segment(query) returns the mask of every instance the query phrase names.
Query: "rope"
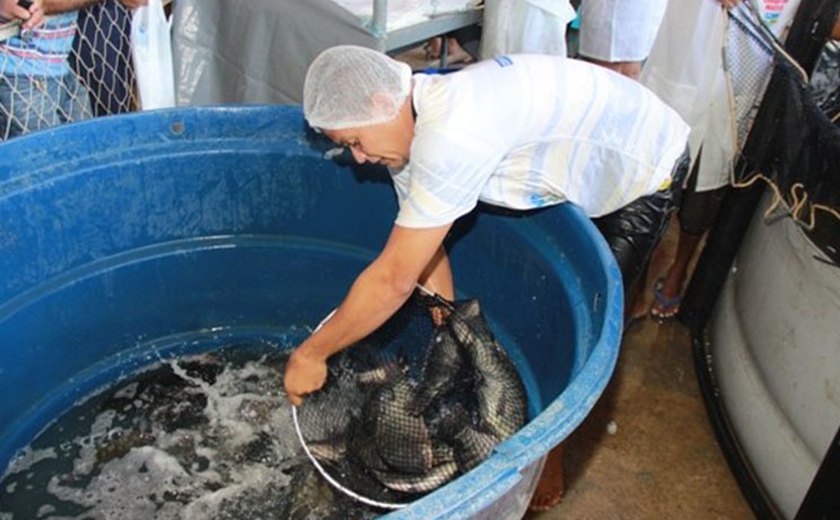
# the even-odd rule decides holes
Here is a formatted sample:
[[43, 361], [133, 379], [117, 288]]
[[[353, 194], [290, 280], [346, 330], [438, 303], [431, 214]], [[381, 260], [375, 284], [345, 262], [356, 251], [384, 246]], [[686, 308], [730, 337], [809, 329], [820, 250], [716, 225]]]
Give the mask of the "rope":
[[774, 181], [760, 172], [756, 172], [749, 179], [734, 186], [738, 188], [747, 188], [759, 180], [763, 181], [773, 191], [773, 199], [764, 213], [764, 218], [768, 220], [783, 202], [786, 206], [787, 212], [797, 224], [810, 232], [815, 228], [817, 211], [821, 211], [828, 214], [840, 221], [840, 212], [834, 208], [820, 203], [808, 204], [808, 195], [802, 183], [796, 183], [788, 189], [789, 200]]

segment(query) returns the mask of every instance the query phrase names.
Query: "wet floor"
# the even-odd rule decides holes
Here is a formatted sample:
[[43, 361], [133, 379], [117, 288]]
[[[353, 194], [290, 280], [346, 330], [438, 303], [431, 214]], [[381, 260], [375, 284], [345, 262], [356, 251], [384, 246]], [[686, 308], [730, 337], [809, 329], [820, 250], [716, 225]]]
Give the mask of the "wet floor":
[[[691, 352], [691, 340], [687, 329], [676, 321], [660, 324], [648, 319], [632, 326], [624, 338], [616, 372], [593, 411], [565, 444], [566, 494], [562, 503], [548, 512], [528, 514], [528, 520], [581, 519], [749, 519], [755, 517], [741, 494], [716, 441], [700, 395]], [[654, 259], [653, 272], [664, 272], [675, 239], [672, 229], [665, 239], [666, 249]]]

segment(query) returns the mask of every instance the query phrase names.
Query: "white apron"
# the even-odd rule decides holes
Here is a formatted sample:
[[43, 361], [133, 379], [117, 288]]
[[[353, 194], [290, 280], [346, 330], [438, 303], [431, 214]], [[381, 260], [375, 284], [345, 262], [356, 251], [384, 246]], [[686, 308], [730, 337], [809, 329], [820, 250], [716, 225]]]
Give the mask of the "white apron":
[[609, 62], [641, 61], [648, 57], [666, 8], [667, 0], [582, 0], [580, 10], [580, 41], [579, 52], [581, 56]]
[[[702, 144], [702, 156], [697, 173], [697, 191], [707, 191], [729, 184], [731, 165], [738, 151], [735, 132], [737, 123], [750, 115], [731, 111], [723, 67], [721, 50], [724, 42], [725, 12], [717, 0], [671, 0], [650, 54], [643, 68], [640, 81], [678, 112], [691, 127], [689, 141], [692, 163], [696, 160]], [[771, 26], [776, 35], [782, 35], [792, 19], [799, 0], [789, 0], [782, 9], [778, 2], [770, 0], [780, 15]], [[736, 30], [737, 38], [729, 42], [731, 55], [754, 52], [755, 43]], [[736, 84], [733, 88], [735, 96], [752, 99], [764, 92], [748, 89]], [[765, 66], [769, 77], [769, 61]], [[733, 76], [737, 76], [737, 70], [733, 70]]]
[[559, 55], [567, 55], [565, 34], [568, 23], [575, 18], [575, 12], [568, 0], [485, 0], [483, 30], [481, 46], [481, 59], [489, 59], [500, 55], [525, 53]]

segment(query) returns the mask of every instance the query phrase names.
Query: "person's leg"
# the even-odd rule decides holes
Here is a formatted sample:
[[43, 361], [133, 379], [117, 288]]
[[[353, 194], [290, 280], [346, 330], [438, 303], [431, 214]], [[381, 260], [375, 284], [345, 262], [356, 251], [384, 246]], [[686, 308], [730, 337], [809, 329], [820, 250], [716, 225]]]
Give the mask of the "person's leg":
[[65, 123], [84, 120], [90, 118], [92, 114], [89, 96], [87, 89], [79, 82], [76, 76], [72, 71], [62, 77], [56, 80], [59, 85], [57, 97], [56, 101], [57, 105], [57, 117], [61, 123]]
[[[603, 235], [615, 257], [621, 272], [625, 295], [625, 326], [630, 323], [628, 311], [632, 304], [628, 298], [633, 289], [634, 282], [644, 270], [645, 260], [644, 256], [645, 240], [637, 240], [642, 235], [633, 235], [640, 226], [640, 219], [646, 218], [648, 212], [645, 207], [649, 206], [644, 197], [624, 208], [593, 221]], [[533, 511], [545, 511], [560, 503], [565, 491], [565, 483], [563, 463], [563, 442], [550, 451], [529, 507]]]
[[602, 233], [615, 257], [621, 272], [625, 295], [625, 325], [631, 323], [632, 319], [639, 316], [639, 309], [643, 307], [640, 295], [647, 277], [648, 265], [653, 252], [664, 233], [681, 195], [681, 186], [688, 167], [688, 156], [686, 152], [675, 166], [670, 188], [639, 198], [611, 214], [592, 220]]
[[581, 56], [581, 58], [592, 63], [614, 71], [636, 80], [639, 79], [641, 71], [641, 62], [629, 61], [610, 62]]
[[51, 88], [48, 79], [22, 75], [9, 74], [3, 76], [0, 82], [0, 102], [3, 114], [1, 139], [8, 139], [56, 124], [55, 119], [55, 101], [53, 96], [57, 94], [57, 88]]
[[[635, 221], [645, 213], [639, 210], [645, 201], [637, 201], [624, 208], [593, 221], [603, 235], [615, 257], [622, 275], [622, 279], [625, 295], [625, 324], [629, 322], [627, 318], [627, 310], [630, 306], [627, 302], [627, 296], [630, 292], [634, 280], [638, 277], [643, 259], [639, 256], [640, 251], [632, 234], [632, 228], [637, 227]], [[534, 511], [545, 511], [560, 503], [565, 491], [565, 483], [563, 463], [563, 442], [550, 451], [528, 509]]]
[[[628, 295], [632, 290], [633, 283], [642, 270], [643, 259], [640, 255], [641, 251], [633, 234], [633, 228], [638, 227], [637, 219], [644, 217], [645, 212], [640, 210], [646, 204], [642, 199], [606, 216], [592, 220], [600, 230], [617, 261], [621, 273], [625, 296], [625, 324], [629, 323], [627, 309], [631, 306], [628, 302]], [[565, 483], [563, 463], [563, 442], [550, 451], [529, 506], [531, 511], [545, 511], [560, 503], [565, 491]]]
[[673, 260], [664, 277], [657, 281], [654, 300], [650, 312], [653, 317], [662, 320], [672, 318], [679, 312], [680, 300], [683, 285], [686, 278], [688, 266], [704, 234], [691, 234], [680, 229], [678, 236], [677, 249]]
[[[670, 187], [652, 194], [645, 196], [610, 214], [592, 221], [603, 235], [615, 257], [622, 275], [622, 281], [625, 293], [625, 327], [629, 322], [627, 309], [633, 307], [633, 302], [626, 299], [634, 292], [633, 286], [646, 270], [651, 255], [665, 231], [670, 217], [680, 200], [683, 182], [688, 170], [689, 157], [687, 150], [675, 164], [672, 174], [672, 183]], [[565, 490], [565, 481], [562, 461], [563, 453], [562, 442], [550, 452], [529, 507], [533, 511], [549, 509], [561, 501]]]
[[679, 209], [678, 217], [680, 226], [676, 253], [664, 276], [656, 282], [654, 290], [654, 300], [650, 310], [651, 316], [660, 320], [670, 319], [678, 314], [679, 310], [682, 290], [688, 275], [688, 267], [706, 231], [712, 223], [727, 188], [722, 188], [700, 192], [696, 191], [697, 163], [695, 167]]
[[565, 483], [563, 461], [563, 442], [549, 452], [541, 475], [536, 488], [529, 505], [529, 510], [537, 512], [549, 510], [561, 502], [565, 492]]

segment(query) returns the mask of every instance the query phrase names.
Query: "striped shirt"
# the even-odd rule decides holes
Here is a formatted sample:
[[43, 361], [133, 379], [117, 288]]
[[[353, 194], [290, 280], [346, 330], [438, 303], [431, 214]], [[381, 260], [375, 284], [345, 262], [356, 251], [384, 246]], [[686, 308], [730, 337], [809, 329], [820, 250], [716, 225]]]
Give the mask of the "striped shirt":
[[400, 203], [397, 225], [413, 228], [433, 227], [448, 224], [472, 210], [479, 201], [514, 209], [532, 209], [568, 201], [578, 204], [591, 218], [608, 214], [640, 197], [668, 186], [673, 165], [685, 150], [689, 127], [674, 111], [638, 83], [606, 69], [582, 61], [552, 56], [512, 55], [481, 62], [450, 75], [414, 75], [413, 100], [418, 115], [408, 165], [391, 173]]
[[[73, 10], [58, 15], [48, 17], [42, 25], [31, 30], [26, 37], [13, 37], [0, 43], [0, 72], [4, 75], [22, 75], [38, 77], [53, 76], [62, 76], [70, 70], [67, 58], [71, 50], [73, 39], [76, 33], [76, 22], [78, 11]], [[0, 18], [0, 23], [8, 21]]]

